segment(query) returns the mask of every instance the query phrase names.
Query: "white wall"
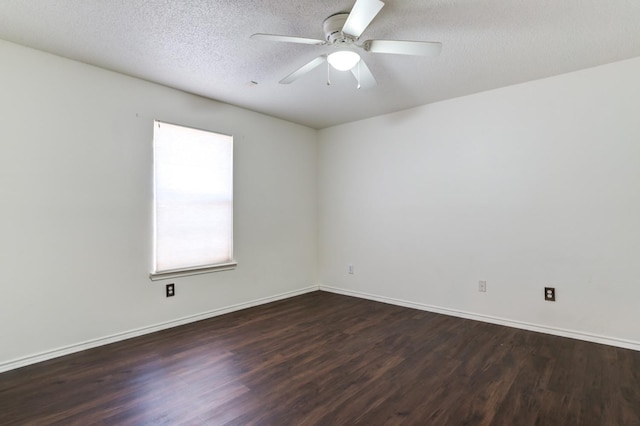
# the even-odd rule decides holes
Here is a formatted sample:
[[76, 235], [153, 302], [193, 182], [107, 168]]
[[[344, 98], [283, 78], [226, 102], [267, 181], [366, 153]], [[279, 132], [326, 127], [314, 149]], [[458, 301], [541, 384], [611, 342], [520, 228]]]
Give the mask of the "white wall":
[[[382, 299], [397, 299], [435, 310], [442, 309], [499, 322], [500, 318], [513, 325], [536, 326], [561, 334], [568, 330], [591, 338], [600, 336], [640, 345], [640, 77], [640, 58], [420, 107], [410, 110], [322, 130], [319, 134], [319, 215], [320, 283], [347, 293]], [[556, 286], [557, 302], [543, 301], [543, 286]], [[478, 293], [478, 280], [487, 280], [488, 292]], [[354, 275], [347, 274], [347, 264], [354, 263]]]
[[[394, 298], [425, 307], [576, 332], [640, 344], [640, 284], [640, 165], [640, 58], [431, 105], [319, 131], [314, 130], [12, 44], [0, 40], [0, 252], [3, 274], [0, 286], [0, 370], [178, 322], [182, 319], [305, 291], [318, 284], [317, 259], [321, 284], [365, 297]], [[237, 270], [175, 279], [177, 296], [164, 298], [164, 282], [150, 282], [152, 120], [156, 119], [235, 135], [235, 251], [239, 265]], [[558, 302], [542, 301], [542, 286], [556, 286]], [[488, 293], [477, 293], [477, 281], [488, 280]], [[349, 262], [355, 265], [355, 275], [346, 274]]]
[[[0, 200], [0, 257], [2, 264], [0, 316], [0, 370], [36, 360], [38, 354], [243, 303], [298, 292], [317, 284], [316, 153], [317, 132], [311, 129], [23, 47], [0, 40]], [[152, 123], [154, 119], [235, 135], [235, 252], [238, 263], [237, 270], [175, 279], [176, 297], [165, 299], [163, 282], [151, 282], [148, 277], [151, 263], [152, 157]]]

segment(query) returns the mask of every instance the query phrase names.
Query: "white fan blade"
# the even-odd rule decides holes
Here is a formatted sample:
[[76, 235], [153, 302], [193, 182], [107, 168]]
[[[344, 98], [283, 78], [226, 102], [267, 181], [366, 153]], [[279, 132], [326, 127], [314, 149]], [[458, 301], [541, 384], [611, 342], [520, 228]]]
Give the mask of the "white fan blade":
[[252, 38], [270, 41], [285, 42], [314, 45], [323, 45], [327, 43], [322, 40], [298, 37], [279, 35], [267, 34], [257, 33], [250, 36]]
[[356, 0], [354, 5], [342, 29], [342, 32], [358, 38], [363, 32], [383, 7], [384, 3], [378, 0]]
[[309, 62], [279, 81], [280, 84], [289, 84], [296, 80], [307, 73], [326, 61], [326, 55], [322, 55], [317, 57]]
[[368, 67], [365, 62], [361, 59], [358, 64], [351, 69], [352, 73], [358, 82], [359, 86], [357, 87], [365, 89], [373, 87], [377, 85], [377, 83], [373, 75]]
[[376, 53], [383, 53], [426, 56], [435, 56], [439, 55], [442, 49], [442, 44], [438, 42], [414, 41], [386, 40], [369, 40], [364, 43], [363, 47], [368, 51]]

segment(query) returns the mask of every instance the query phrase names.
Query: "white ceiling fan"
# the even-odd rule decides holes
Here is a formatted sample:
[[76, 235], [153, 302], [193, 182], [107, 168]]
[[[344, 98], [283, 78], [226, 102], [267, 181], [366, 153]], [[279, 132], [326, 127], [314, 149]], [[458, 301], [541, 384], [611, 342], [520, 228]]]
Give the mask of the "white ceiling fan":
[[332, 15], [324, 20], [323, 25], [325, 40], [282, 35], [266, 34], [261, 33], [253, 34], [251, 38], [273, 41], [286, 42], [315, 45], [326, 45], [337, 49], [333, 53], [318, 56], [278, 82], [284, 84], [290, 84], [326, 61], [333, 67], [340, 71], [351, 71], [358, 82], [358, 88], [365, 88], [375, 86], [376, 81], [373, 75], [356, 50], [363, 49], [367, 52], [427, 56], [436, 56], [440, 53], [442, 46], [440, 42], [389, 40], [368, 40], [359, 45], [358, 41], [361, 35], [385, 4], [378, 0], [356, 0], [351, 12], [343, 12]]

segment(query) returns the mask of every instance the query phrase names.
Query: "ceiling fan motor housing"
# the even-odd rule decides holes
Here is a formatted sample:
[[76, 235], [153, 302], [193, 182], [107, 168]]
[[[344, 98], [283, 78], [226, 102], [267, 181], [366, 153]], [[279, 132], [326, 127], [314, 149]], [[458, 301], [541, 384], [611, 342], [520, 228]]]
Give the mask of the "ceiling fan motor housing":
[[329, 16], [323, 23], [323, 28], [327, 42], [331, 45], [349, 45], [355, 43], [355, 38], [342, 32], [342, 29], [350, 13], [342, 12]]

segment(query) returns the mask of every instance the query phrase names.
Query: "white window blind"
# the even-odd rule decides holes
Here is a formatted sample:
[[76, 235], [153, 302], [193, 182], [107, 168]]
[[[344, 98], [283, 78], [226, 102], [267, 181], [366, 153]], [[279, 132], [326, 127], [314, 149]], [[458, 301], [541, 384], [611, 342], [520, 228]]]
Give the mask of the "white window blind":
[[199, 273], [234, 266], [233, 254], [233, 140], [231, 136], [154, 121], [154, 246], [154, 261], [152, 279], [168, 274], [174, 276], [183, 272]]

